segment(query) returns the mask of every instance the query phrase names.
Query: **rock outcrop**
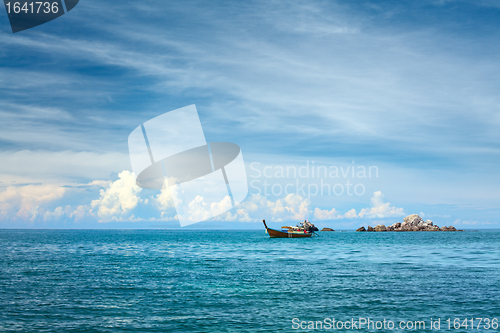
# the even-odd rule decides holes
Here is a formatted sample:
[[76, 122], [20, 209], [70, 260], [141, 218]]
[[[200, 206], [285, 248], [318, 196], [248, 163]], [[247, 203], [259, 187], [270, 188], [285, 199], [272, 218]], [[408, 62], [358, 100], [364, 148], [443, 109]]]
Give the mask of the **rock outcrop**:
[[320, 231], [324, 232], [322, 231], [336, 231], [334, 229], [326, 227], [325, 227]]
[[440, 228], [439, 226], [433, 224], [431, 220], [424, 221], [420, 216], [416, 214], [412, 214], [404, 218], [402, 223], [398, 222], [391, 225], [387, 226], [380, 224], [373, 228], [370, 225], [366, 230], [363, 226], [355, 230], [361, 232], [366, 231], [374, 231], [378, 232], [391, 231], [464, 231], [451, 226], [444, 226]]

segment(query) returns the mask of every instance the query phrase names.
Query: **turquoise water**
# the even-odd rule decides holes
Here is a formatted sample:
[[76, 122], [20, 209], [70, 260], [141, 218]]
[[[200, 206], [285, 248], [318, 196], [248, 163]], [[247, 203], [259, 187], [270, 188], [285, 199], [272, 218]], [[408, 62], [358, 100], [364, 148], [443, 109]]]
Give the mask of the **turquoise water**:
[[[429, 320], [441, 318], [441, 332], [492, 332], [500, 329], [447, 329], [447, 318], [500, 318], [500, 231], [458, 232], [385, 233], [323, 232], [319, 237], [307, 239], [271, 239], [262, 231], [108, 230], [0, 230], [0, 331], [71, 332], [311, 332], [311, 329], [294, 329], [292, 320], [297, 317], [299, 321], [322, 321], [327, 318], [345, 321], [361, 317], [373, 320], [391, 320], [397, 326], [400, 321], [426, 321], [426, 328], [417, 331], [430, 331]], [[368, 331], [387, 332], [371, 327]]]

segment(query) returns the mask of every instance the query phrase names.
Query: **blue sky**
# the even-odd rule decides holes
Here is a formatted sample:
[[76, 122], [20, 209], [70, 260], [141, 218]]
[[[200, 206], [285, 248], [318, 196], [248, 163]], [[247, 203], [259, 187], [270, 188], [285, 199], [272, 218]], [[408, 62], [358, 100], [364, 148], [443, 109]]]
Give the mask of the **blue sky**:
[[[0, 227], [65, 228], [177, 227], [178, 223], [168, 194], [135, 188], [128, 154], [127, 137], [136, 126], [162, 113], [192, 104], [197, 106], [207, 141], [229, 141], [241, 146], [250, 182], [255, 180], [245, 203], [216, 220], [193, 225], [201, 227], [262, 227], [257, 222], [264, 218], [277, 223], [307, 218], [325, 226], [348, 230], [361, 225], [400, 222], [405, 215], [418, 212], [440, 225], [455, 225], [461, 228], [499, 228], [500, 165], [500, 64], [500, 5], [494, 1], [389, 1], [343, 2], [329, 1], [169, 2], [163, 1], [135, 2], [82, 0], [70, 13], [41, 26], [12, 35], [6, 14], [0, 14]], [[377, 166], [378, 178], [343, 177], [326, 179], [332, 186], [349, 180], [364, 187], [363, 195], [262, 194], [264, 180], [283, 187], [298, 180], [294, 177], [257, 177], [259, 171], [310, 165], [341, 168]], [[319, 184], [320, 179], [306, 178], [303, 184]]]

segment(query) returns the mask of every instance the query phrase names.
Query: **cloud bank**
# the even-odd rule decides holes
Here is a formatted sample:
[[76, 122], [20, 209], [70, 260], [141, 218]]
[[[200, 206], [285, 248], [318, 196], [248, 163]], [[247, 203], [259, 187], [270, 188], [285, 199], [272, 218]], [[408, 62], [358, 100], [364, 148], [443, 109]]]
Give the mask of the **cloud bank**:
[[[142, 195], [144, 191], [135, 184], [135, 175], [131, 172], [125, 170], [118, 174], [118, 179], [112, 182], [96, 180], [86, 185], [90, 188], [100, 188], [96, 198], [87, 203], [81, 202], [76, 205], [57, 206], [51, 209], [58, 201], [62, 201], [65, 195], [76, 189], [62, 187], [42, 185], [28, 185], [16, 187], [8, 187], [6, 191], [0, 193], [0, 215], [7, 220], [14, 216], [14, 221], [24, 222], [29, 221], [33, 223], [38, 221], [63, 220], [77, 222], [87, 219], [93, 219], [103, 223], [114, 221], [171, 221], [176, 219], [176, 215], [171, 192], [167, 189]], [[306, 219], [317, 220], [328, 220], [397, 217], [404, 215], [404, 209], [393, 206], [388, 202], [384, 202], [384, 196], [381, 191], [376, 191], [371, 199], [371, 207], [363, 208], [357, 213], [355, 209], [351, 209], [342, 214], [335, 208], [327, 209], [312, 207], [310, 200], [295, 194], [291, 194], [273, 201], [261, 195], [250, 195], [246, 200], [236, 207], [225, 213], [232, 206], [230, 197], [226, 197], [220, 202], [210, 204], [210, 210], [215, 217], [213, 221], [240, 222], [259, 222], [263, 219], [276, 222], [291, 221], [298, 221]], [[203, 216], [199, 214], [207, 214], [207, 205], [202, 196], [197, 196], [189, 205], [189, 213], [195, 221], [207, 219], [213, 215]]]

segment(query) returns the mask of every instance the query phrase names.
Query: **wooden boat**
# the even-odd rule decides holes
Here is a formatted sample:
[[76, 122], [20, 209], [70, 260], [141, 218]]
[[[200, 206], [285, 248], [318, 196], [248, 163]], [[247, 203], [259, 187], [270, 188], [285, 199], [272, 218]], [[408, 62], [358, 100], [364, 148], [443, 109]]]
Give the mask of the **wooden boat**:
[[300, 238], [311, 237], [314, 233], [306, 230], [290, 227], [286, 227], [287, 229], [282, 230], [278, 230], [272, 229], [267, 227], [265, 220], [263, 220], [263, 222], [267, 232], [271, 238]]

